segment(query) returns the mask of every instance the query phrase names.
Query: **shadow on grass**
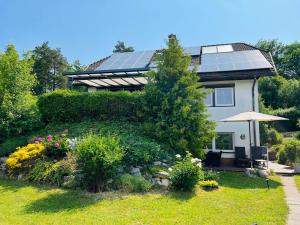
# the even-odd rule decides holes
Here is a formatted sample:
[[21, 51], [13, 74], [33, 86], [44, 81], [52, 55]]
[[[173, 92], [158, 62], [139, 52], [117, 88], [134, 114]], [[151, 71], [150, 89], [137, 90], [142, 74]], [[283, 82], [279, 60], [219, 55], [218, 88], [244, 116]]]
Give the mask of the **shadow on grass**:
[[[253, 178], [247, 177], [244, 173], [232, 172], [221, 172], [220, 174], [220, 178], [219, 182], [221, 186], [239, 189], [267, 189], [267, 186], [266, 179], [262, 178]], [[269, 178], [269, 183], [270, 189], [275, 189], [282, 185], [281, 183], [271, 178], [270, 180]]]
[[32, 202], [26, 206], [25, 211], [27, 213], [41, 213], [39, 212], [48, 213], [54, 213], [64, 211], [69, 211], [84, 208], [89, 206], [95, 203], [95, 200], [91, 197], [86, 196], [80, 193], [80, 192], [64, 190], [63, 192], [57, 193], [52, 193], [45, 197]]

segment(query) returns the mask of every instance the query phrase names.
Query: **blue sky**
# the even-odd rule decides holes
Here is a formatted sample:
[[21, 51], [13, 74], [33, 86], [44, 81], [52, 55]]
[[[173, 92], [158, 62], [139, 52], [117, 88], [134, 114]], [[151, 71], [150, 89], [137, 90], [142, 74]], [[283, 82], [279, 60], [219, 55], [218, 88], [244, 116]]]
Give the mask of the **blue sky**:
[[3, 51], [8, 43], [15, 44], [19, 52], [32, 49], [44, 41], [49, 41], [51, 47], [59, 47], [70, 62], [78, 58], [83, 64], [88, 64], [110, 54], [117, 40], [123, 40], [128, 45], [134, 46], [136, 50], [144, 50], [155, 49], [163, 47], [168, 34], [175, 33], [181, 41], [182, 45], [187, 46], [232, 42], [239, 42], [254, 43], [260, 39], [271, 39], [276, 38], [285, 43], [300, 41], [300, 0], [294, 0], [161, 0], [61, 0], [0, 0], [0, 50]]

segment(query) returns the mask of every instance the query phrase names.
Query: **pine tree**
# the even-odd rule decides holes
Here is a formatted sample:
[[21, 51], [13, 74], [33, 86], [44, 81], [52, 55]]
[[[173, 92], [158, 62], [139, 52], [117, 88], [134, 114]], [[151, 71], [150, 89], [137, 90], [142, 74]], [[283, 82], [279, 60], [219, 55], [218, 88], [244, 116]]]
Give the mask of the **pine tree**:
[[157, 71], [150, 71], [147, 75], [149, 82], [145, 89], [146, 95], [146, 111], [150, 118], [148, 124], [152, 123], [155, 135], [162, 140], [168, 143], [175, 152], [183, 154], [187, 151], [191, 152], [194, 156], [203, 157], [204, 153], [203, 149], [211, 140], [214, 135], [214, 123], [209, 121], [204, 102], [205, 94], [199, 82], [199, 77], [195, 70], [189, 70], [190, 61], [190, 57], [185, 55], [175, 35], [172, 35], [167, 43], [168, 47], [161, 52], [157, 57]]

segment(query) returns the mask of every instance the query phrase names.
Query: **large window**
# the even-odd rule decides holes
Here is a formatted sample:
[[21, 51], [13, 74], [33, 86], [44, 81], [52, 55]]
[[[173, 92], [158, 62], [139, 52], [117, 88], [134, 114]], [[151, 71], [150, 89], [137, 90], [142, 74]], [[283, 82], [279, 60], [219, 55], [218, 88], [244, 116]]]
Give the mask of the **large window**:
[[215, 139], [215, 145], [217, 150], [232, 150], [233, 152], [234, 148], [233, 133], [217, 133], [217, 137]]
[[220, 86], [209, 86], [205, 87], [210, 90], [209, 91], [206, 97], [205, 102], [206, 105], [212, 107], [230, 107], [235, 105], [235, 99], [234, 94], [235, 94], [233, 85], [226, 86], [222, 86], [218, 85]]

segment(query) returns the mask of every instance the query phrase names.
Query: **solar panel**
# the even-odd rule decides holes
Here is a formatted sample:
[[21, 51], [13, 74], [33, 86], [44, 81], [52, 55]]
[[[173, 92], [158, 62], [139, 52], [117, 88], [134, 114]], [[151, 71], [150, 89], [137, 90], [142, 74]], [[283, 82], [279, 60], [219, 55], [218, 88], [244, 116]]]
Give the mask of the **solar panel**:
[[200, 46], [195, 46], [197, 47], [190, 47], [184, 48], [184, 52], [189, 55], [200, 55]]
[[140, 51], [138, 52], [114, 53], [110, 58], [109, 58], [102, 63], [96, 70], [105, 70], [126, 69], [133, 69], [137, 68], [138, 69], [142, 69], [146, 67], [149, 64], [152, 57], [155, 51]]
[[263, 69], [272, 68], [271, 64], [269, 63], [259, 50], [250, 50], [246, 51], [241, 51], [221, 53], [201, 54], [201, 64], [199, 72], [210, 72], [229, 71], [244, 70], [259, 69]]

